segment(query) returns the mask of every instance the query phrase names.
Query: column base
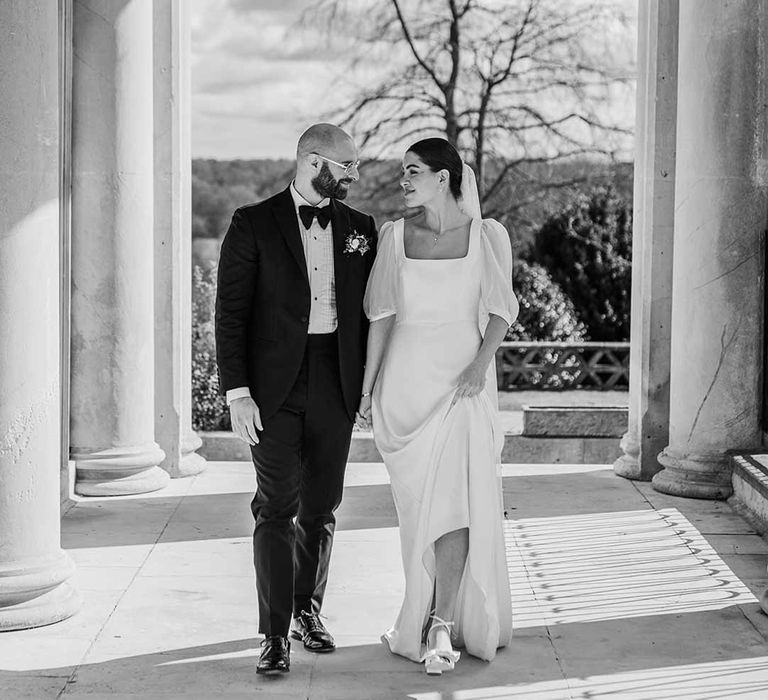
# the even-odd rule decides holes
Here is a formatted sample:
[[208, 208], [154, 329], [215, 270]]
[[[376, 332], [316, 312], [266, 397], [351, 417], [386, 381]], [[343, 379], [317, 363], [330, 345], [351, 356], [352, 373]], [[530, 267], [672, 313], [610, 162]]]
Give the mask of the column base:
[[174, 443], [175, 447], [166, 450], [166, 458], [160, 466], [167, 472], [171, 479], [184, 478], [196, 475], [205, 470], [207, 465], [207, 459], [195, 452], [203, 445], [202, 440], [193, 430], [182, 431], [180, 444]]
[[79, 593], [68, 581], [75, 569], [74, 564], [67, 554], [61, 551], [54, 556], [45, 560], [13, 563], [7, 566], [0, 566], [0, 631], [8, 631], [32, 628], [56, 623], [74, 615], [81, 608], [81, 599]]
[[163, 461], [165, 454], [155, 442], [136, 447], [112, 448], [95, 451], [87, 451], [74, 448], [71, 455], [76, 464], [75, 493], [79, 495], [92, 496], [128, 495], [146, 493], [164, 488], [169, 482], [169, 475], [156, 465]]
[[171, 478], [181, 478], [198, 474], [205, 470], [207, 466], [207, 460], [201, 455], [196, 452], [202, 445], [202, 439], [193, 431], [190, 429], [184, 431], [181, 443], [181, 457], [178, 468], [178, 473], [171, 473]]
[[640, 453], [640, 443], [629, 432], [625, 433], [620, 442], [620, 447], [624, 453], [613, 463], [613, 469], [616, 474], [624, 478], [632, 480], [642, 480], [641, 468], [639, 459]]
[[689, 498], [710, 499], [723, 500], [733, 494], [729, 462], [727, 455], [688, 455], [684, 457], [674, 454], [670, 448], [666, 448], [658, 455], [658, 462], [664, 469], [652, 477], [652, 487], [662, 493]]

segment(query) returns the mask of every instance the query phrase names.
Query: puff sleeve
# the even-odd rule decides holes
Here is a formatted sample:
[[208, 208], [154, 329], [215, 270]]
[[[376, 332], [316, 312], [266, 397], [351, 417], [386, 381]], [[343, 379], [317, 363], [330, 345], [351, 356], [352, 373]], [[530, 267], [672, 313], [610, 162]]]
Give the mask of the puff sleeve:
[[511, 244], [507, 230], [498, 222], [492, 219], [483, 220], [481, 234], [481, 296], [480, 321], [482, 329], [488, 323], [488, 314], [498, 315], [511, 325], [517, 317], [519, 309], [519, 303], [514, 293], [512, 283], [513, 265]]
[[397, 308], [398, 269], [394, 233], [394, 223], [386, 222], [380, 230], [376, 257], [369, 277], [363, 303], [364, 312], [371, 322], [396, 314]]

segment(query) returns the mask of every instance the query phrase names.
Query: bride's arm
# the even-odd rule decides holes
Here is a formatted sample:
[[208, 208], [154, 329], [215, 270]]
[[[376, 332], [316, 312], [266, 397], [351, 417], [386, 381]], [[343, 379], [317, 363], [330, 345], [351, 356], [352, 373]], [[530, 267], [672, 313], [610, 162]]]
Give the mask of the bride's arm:
[[487, 370], [507, 332], [509, 325], [505, 319], [491, 312], [489, 316], [489, 322], [486, 328], [482, 343], [475, 358], [459, 376], [457, 388], [454, 398], [454, 402], [460, 398], [474, 396], [480, 393], [485, 387], [486, 375]]
[[366, 425], [360, 427], [369, 427], [371, 415], [371, 396], [390, 334], [395, 322], [396, 316], [390, 315], [370, 323], [368, 335], [366, 360], [361, 401], [358, 411], [358, 420]]

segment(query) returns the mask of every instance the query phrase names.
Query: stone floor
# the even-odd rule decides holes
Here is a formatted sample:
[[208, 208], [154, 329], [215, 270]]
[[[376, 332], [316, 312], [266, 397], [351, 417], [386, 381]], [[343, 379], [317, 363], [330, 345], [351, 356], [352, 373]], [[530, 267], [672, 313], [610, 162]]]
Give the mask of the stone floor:
[[62, 542], [76, 561], [84, 605], [77, 617], [49, 627], [0, 635], [0, 698], [241, 698], [461, 700], [615, 698], [640, 700], [768, 698], [768, 617], [761, 613], [754, 597], [767, 583], [768, 545], [724, 503], [675, 499], [615, 476], [607, 465], [507, 465], [504, 469], [508, 563], [516, 615], [514, 640], [491, 664], [464, 657], [453, 674], [429, 679], [418, 664], [390, 655], [377, 640], [396, 615], [403, 586], [395, 515], [385, 472], [380, 464], [350, 464], [324, 611], [340, 648], [333, 655], [319, 656], [294, 649], [292, 673], [274, 680], [257, 677], [254, 670], [258, 647], [250, 553], [250, 498], [255, 479], [248, 463], [211, 463], [205, 473], [148, 496], [81, 501], [63, 520]]

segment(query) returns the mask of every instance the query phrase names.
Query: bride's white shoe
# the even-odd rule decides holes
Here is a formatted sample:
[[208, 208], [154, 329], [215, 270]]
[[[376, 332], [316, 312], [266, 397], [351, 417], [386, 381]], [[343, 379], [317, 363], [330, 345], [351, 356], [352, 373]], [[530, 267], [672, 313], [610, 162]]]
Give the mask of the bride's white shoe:
[[446, 621], [435, 615], [430, 615], [431, 625], [427, 634], [427, 650], [423, 659], [426, 673], [430, 675], [440, 675], [444, 672], [453, 670], [460, 657], [460, 652], [453, 650], [451, 643], [451, 627], [455, 624], [451, 621]]

